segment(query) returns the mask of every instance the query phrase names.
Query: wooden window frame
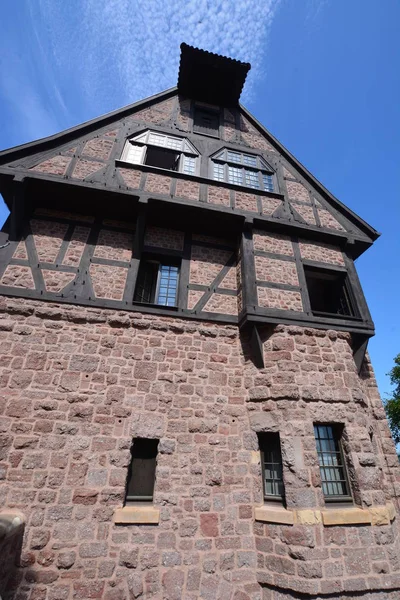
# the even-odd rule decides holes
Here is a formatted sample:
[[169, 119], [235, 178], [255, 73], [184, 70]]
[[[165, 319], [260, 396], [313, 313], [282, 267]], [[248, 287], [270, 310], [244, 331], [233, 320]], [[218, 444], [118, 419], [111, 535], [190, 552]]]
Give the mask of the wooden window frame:
[[[344, 429], [343, 425], [335, 423], [326, 423], [316, 422], [314, 425], [314, 436], [317, 450], [318, 462], [321, 478], [321, 483], [340, 482], [344, 484], [345, 489], [345, 493], [336, 495], [332, 494], [325, 494], [324, 489], [322, 484], [322, 489], [324, 497], [326, 503], [332, 504], [337, 503], [353, 503], [352, 491], [348, 475], [345, 453], [344, 454], [342, 441]], [[320, 462], [320, 455], [333, 452], [333, 451], [319, 451], [317, 443], [320, 438], [316, 436], [316, 429], [321, 427], [330, 428], [332, 429], [332, 438], [337, 446], [337, 449], [334, 453], [339, 456], [340, 462], [338, 465], [322, 465], [322, 469]], [[324, 469], [330, 469], [337, 470], [342, 469], [343, 473], [343, 479], [331, 480], [325, 480], [322, 475]], [[324, 439], [332, 439], [330, 438], [321, 438]]]
[[[258, 440], [261, 460], [262, 480], [264, 502], [272, 502], [284, 505], [285, 501], [285, 490], [283, 476], [283, 469], [280, 436], [278, 432], [260, 432], [258, 435]], [[278, 451], [278, 460], [267, 464], [280, 465], [281, 477], [279, 478], [273, 477], [271, 481], [280, 483], [282, 493], [272, 494], [268, 493], [266, 489], [266, 479], [265, 466], [266, 464], [265, 455], [269, 448], [272, 448], [271, 452]]]
[[[135, 288], [133, 301], [138, 303], [166, 308], [177, 308], [179, 303], [179, 288], [181, 265], [181, 259], [170, 257], [162, 257], [154, 256], [150, 254], [146, 254], [141, 258], [139, 266], [138, 275]], [[176, 286], [175, 301], [173, 305], [158, 303], [161, 281], [161, 271], [162, 267], [176, 267], [177, 271]], [[150, 301], [136, 299], [137, 295], [140, 274], [146, 263], [151, 263], [157, 266], [157, 273], [152, 283], [152, 297]]]
[[[226, 147], [214, 154], [211, 158], [211, 177], [216, 181], [223, 181], [226, 183], [244, 188], [247, 190], [253, 190], [253, 194], [258, 192], [277, 193], [277, 180], [275, 171], [258, 155], [253, 154]], [[235, 168], [241, 171], [242, 175], [242, 183], [233, 183], [229, 181], [229, 167]], [[249, 172], [257, 173], [257, 177], [259, 186], [257, 188], [252, 186], [246, 185], [246, 171]], [[214, 164], [218, 164], [223, 166], [223, 179], [215, 179], [214, 174]], [[272, 190], [265, 189], [263, 175], [270, 175], [272, 183]], [[242, 162], [236, 162], [229, 159], [228, 153], [234, 153], [242, 156]], [[249, 165], [244, 162], [244, 156], [250, 156], [256, 159], [256, 165]]]

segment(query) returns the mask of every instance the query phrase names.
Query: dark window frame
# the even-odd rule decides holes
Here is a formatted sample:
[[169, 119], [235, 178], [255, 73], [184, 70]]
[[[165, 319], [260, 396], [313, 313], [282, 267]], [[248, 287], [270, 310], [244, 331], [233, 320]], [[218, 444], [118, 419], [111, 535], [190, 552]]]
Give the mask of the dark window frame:
[[[211, 178], [215, 181], [222, 181], [231, 185], [236, 185], [251, 190], [273, 193], [277, 193], [278, 189], [276, 174], [274, 170], [267, 163], [263, 158], [255, 154], [225, 147], [217, 152], [211, 158]], [[242, 181], [238, 183], [230, 180], [229, 168], [238, 169], [242, 175]], [[252, 173], [257, 175], [258, 187], [253, 186], [246, 184], [246, 173]], [[238, 162], [233, 160], [228, 156], [234, 154], [242, 156], [242, 161]], [[216, 172], [216, 167], [218, 164], [223, 175], [222, 179], [215, 176]], [[250, 164], [245, 162], [245, 156], [254, 159], [255, 164]], [[264, 178], [264, 176], [267, 177], [267, 184]]]
[[[361, 318], [355, 296], [346, 270], [333, 269], [328, 267], [319, 267], [303, 263], [304, 272], [310, 304], [311, 311], [314, 316], [348, 319], [353, 320], [360, 320]], [[314, 293], [311, 287], [313, 281], [318, 281], [320, 286], [323, 280], [331, 282], [331, 287], [335, 285], [338, 286], [336, 292], [337, 296], [338, 310], [334, 311], [317, 309], [313, 297]], [[333, 294], [329, 294], [330, 299]], [[321, 301], [320, 297], [317, 301]], [[336, 279], [336, 284], [333, 280]]]
[[[260, 432], [258, 435], [258, 440], [261, 460], [262, 478], [263, 494], [264, 502], [275, 502], [281, 504], [285, 504], [285, 490], [283, 476], [283, 469], [280, 436], [278, 432]], [[266, 464], [271, 465], [270, 473], [273, 475], [267, 479], [266, 474]], [[277, 491], [274, 493], [269, 493], [267, 486], [267, 480], [271, 483], [271, 487]], [[267, 458], [271, 460], [266, 461]]]
[[[134, 439], [131, 448], [131, 458], [127, 475], [124, 506], [134, 505], [140, 503], [153, 503], [154, 491], [156, 479], [156, 473], [159, 439], [141, 438], [139, 437]], [[143, 474], [146, 470], [145, 477], [145, 482], [135, 480], [135, 470], [138, 477], [143, 478]], [[140, 491], [140, 487], [144, 493], [136, 493], [136, 490]]]
[[[181, 272], [181, 259], [176, 257], [155, 255], [145, 253], [141, 258], [138, 271], [133, 299], [134, 303], [146, 304], [166, 308], [177, 308], [179, 304], [179, 288]], [[163, 269], [172, 267], [177, 269], [174, 304], [163, 304], [159, 302], [161, 291], [161, 287], [163, 275]], [[143, 293], [140, 294], [139, 286], [144, 286], [143, 279], [147, 279], [152, 269], [153, 273], [148, 284], [150, 290], [147, 298], [143, 298]], [[168, 297], [170, 277], [168, 279], [166, 299]]]
[[[335, 423], [325, 423], [317, 422], [313, 424], [314, 428], [314, 437], [315, 439], [323, 494], [326, 503], [353, 503], [352, 491], [349, 480], [345, 454], [343, 450], [342, 440], [344, 431], [344, 425]], [[333, 484], [343, 484], [345, 492], [341, 494], [325, 493], [324, 488], [324, 483], [329, 490], [328, 484], [331, 484], [333, 490]], [[335, 445], [336, 450], [318, 450], [318, 441], [323, 440], [333, 441]], [[336, 460], [337, 464], [321, 464], [321, 455], [323, 463], [325, 459], [322, 454], [332, 454], [336, 455]], [[342, 471], [342, 478], [328, 479], [323, 475], [327, 470], [336, 471]], [[332, 429], [332, 437], [322, 438], [320, 435], [320, 428]]]

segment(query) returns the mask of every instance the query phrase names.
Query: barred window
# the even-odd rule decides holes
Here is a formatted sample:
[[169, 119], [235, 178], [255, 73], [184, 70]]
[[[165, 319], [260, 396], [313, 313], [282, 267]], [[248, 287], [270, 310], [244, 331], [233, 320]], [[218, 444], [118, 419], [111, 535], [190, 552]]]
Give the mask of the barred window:
[[169, 170], [181, 172], [190, 175], [196, 175], [197, 171], [199, 153], [187, 139], [151, 131], [145, 131], [127, 141], [121, 157], [123, 161], [135, 164], [142, 164]]
[[233, 150], [223, 149], [212, 157], [212, 171], [214, 180], [225, 181], [232, 184], [270, 192], [274, 192], [274, 172], [264, 159], [259, 156], [242, 153]]
[[133, 443], [131, 450], [131, 460], [129, 468], [127, 480], [125, 504], [130, 504], [138, 502], [152, 502], [154, 490], [155, 482], [156, 464], [157, 452], [159, 440], [154, 439], [136, 438]]
[[264, 499], [268, 500], [283, 501], [284, 497], [283, 471], [282, 468], [282, 459], [279, 433], [259, 433], [258, 435], [261, 458], [263, 481]]
[[142, 259], [139, 270], [137, 280], [134, 298], [135, 302], [155, 304], [162, 306], [177, 306], [177, 298], [179, 275], [179, 265], [159, 261], [150, 259]]
[[344, 459], [341, 441], [342, 431], [341, 426], [330, 424], [315, 424], [314, 428], [322, 485], [322, 490], [327, 501], [341, 501], [352, 500], [351, 496]]

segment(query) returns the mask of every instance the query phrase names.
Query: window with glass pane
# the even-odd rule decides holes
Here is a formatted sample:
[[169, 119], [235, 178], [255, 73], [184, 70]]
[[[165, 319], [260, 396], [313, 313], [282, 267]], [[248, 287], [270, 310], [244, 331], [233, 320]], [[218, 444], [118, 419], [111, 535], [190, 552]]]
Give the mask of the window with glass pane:
[[134, 301], [143, 303], [156, 304], [163, 306], [176, 306], [179, 275], [179, 266], [150, 259], [142, 259], [138, 274], [134, 298]]
[[330, 501], [351, 500], [351, 497], [343, 455], [341, 444], [341, 432], [339, 426], [327, 424], [314, 425], [314, 431], [316, 442], [322, 485], [322, 489], [326, 500]]
[[284, 490], [282, 468], [282, 460], [279, 433], [262, 433], [258, 434], [263, 476], [264, 499], [283, 501], [284, 496]]
[[175, 306], [176, 302], [178, 279], [178, 266], [164, 265], [160, 264], [159, 270], [158, 294], [156, 303], [165, 306]]
[[263, 174], [262, 176], [263, 178], [263, 182], [264, 190], [267, 191], [272, 192], [274, 191], [273, 180], [272, 175], [267, 174]]
[[244, 170], [245, 180], [245, 185], [252, 188], [259, 189], [259, 184], [258, 173], [254, 171], [251, 171], [246, 169]]
[[228, 179], [229, 183], [232, 183], [238, 185], [242, 185], [243, 181], [243, 170], [241, 169], [229, 166], [228, 169]]
[[249, 187], [255, 189], [261, 189], [268, 192], [274, 192], [274, 182], [272, 169], [261, 156], [251, 155], [227, 149], [223, 149], [214, 155], [212, 159], [213, 163], [213, 176], [215, 180], [227, 182], [236, 185]]
[[219, 163], [214, 163], [214, 180], [223, 181], [224, 181], [224, 165]]
[[186, 156], [184, 156], [183, 161], [183, 172], [187, 174], [194, 175], [195, 173], [195, 158]]
[[131, 461], [128, 473], [125, 504], [139, 502], [152, 502], [154, 490], [157, 452], [159, 440], [154, 439], [136, 438], [131, 449]]

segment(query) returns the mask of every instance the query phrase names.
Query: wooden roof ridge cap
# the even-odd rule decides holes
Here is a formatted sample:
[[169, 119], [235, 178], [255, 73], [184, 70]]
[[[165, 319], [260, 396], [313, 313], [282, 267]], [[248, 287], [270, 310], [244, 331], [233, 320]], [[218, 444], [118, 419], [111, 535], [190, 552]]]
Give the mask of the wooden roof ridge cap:
[[374, 241], [380, 237], [381, 233], [379, 232], [337, 198], [300, 162], [276, 137], [267, 130], [265, 126], [240, 103], [239, 104], [240, 110], [256, 125], [285, 156], [291, 162], [305, 174], [306, 178], [310, 180], [315, 185], [320, 188], [323, 196], [328, 196], [327, 200], [333, 202], [333, 208], [338, 208], [339, 212], [346, 212], [358, 223], [360, 227], [367, 230]]
[[[206, 54], [212, 57], [225, 60], [230, 61], [246, 68], [247, 68], [247, 71], [251, 69], [251, 65], [249, 62], [245, 62], [223, 55], [199, 48], [195, 46], [192, 46], [183, 42], [182, 42], [180, 46], [181, 50], [188, 50]], [[182, 53], [181, 56], [182, 58]]]
[[[49, 144], [53, 142], [59, 142], [64, 136], [68, 142], [68, 136], [80, 133], [81, 135], [96, 125], [100, 127], [106, 126], [108, 122], [118, 117], [122, 118], [127, 113], [137, 108], [161, 99], [167, 99], [177, 93], [177, 86], [175, 86], [163, 91], [102, 115], [89, 120], [46, 137], [37, 139], [26, 143], [8, 148], [0, 151], [0, 163], [4, 157], [9, 161], [16, 159], [27, 150], [32, 149], [36, 151], [40, 151], [40, 145]], [[18, 156], [13, 157], [14, 153]]]
[[225, 85], [223, 96], [216, 99], [209, 100], [204, 97], [195, 97], [200, 101], [207, 102], [213, 104], [224, 104], [229, 100], [227, 106], [233, 105], [237, 106], [246, 80], [247, 74], [251, 67], [250, 63], [242, 61], [193, 46], [191, 46], [183, 42], [180, 46], [181, 50], [178, 73], [178, 91], [192, 98], [194, 81], [198, 84], [197, 78], [193, 79], [193, 68], [204, 79], [204, 72], [201, 74], [201, 69], [209, 70], [212, 76], [214, 67], [221, 67], [221, 74], [227, 75], [229, 73], [232, 80], [229, 86]]

